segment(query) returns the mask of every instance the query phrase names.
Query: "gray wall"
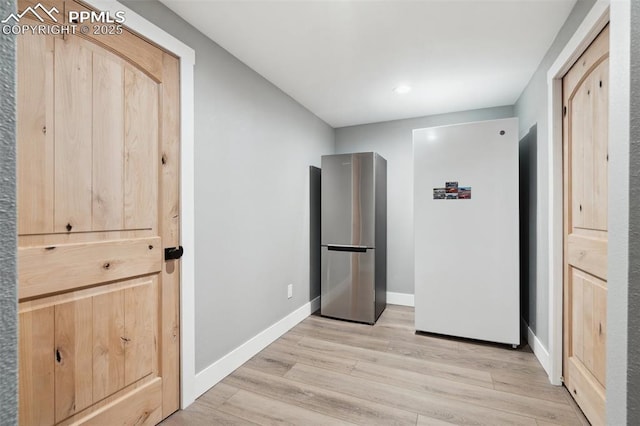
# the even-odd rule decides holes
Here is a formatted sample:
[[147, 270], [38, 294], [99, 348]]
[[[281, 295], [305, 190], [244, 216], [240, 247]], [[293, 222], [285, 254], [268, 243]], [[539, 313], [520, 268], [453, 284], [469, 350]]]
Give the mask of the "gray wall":
[[387, 192], [388, 196], [387, 227], [387, 291], [414, 295], [413, 208], [413, 129], [493, 119], [514, 117], [513, 107], [507, 106], [408, 119], [346, 127], [336, 129], [336, 153], [375, 151], [381, 154], [387, 161]]
[[[15, 144], [15, 37], [0, 35], [0, 107], [0, 241], [0, 310], [0, 380], [0, 425], [17, 425], [17, 322], [16, 235]], [[16, 0], [5, 0], [0, 3], [0, 17], [5, 17], [16, 10]]]
[[630, 91], [630, 114], [629, 203], [629, 246], [628, 258], [629, 264], [627, 309], [628, 313], [628, 340], [627, 405], [627, 423], [636, 425], [640, 423], [640, 277], [640, 132], [640, 3], [636, 1], [631, 1], [631, 6]]
[[536, 282], [531, 284], [530, 289], [532, 293], [529, 299], [528, 316], [524, 318], [543, 345], [548, 348], [549, 337], [548, 328], [549, 297], [548, 279], [549, 269], [548, 260], [549, 244], [548, 233], [549, 229], [547, 188], [549, 176], [548, 159], [548, 145], [547, 100], [548, 96], [547, 79], [548, 70], [591, 8], [596, 0], [578, 0], [572, 11], [523, 92], [515, 105], [515, 113], [519, 119], [520, 137], [524, 137], [530, 128], [537, 123], [537, 227], [536, 238], [531, 240], [529, 256], [530, 264], [536, 264]]
[[[127, 1], [123, 3], [196, 50], [195, 80], [195, 268], [196, 371], [200, 371], [319, 294], [317, 283], [310, 287], [310, 182], [309, 165], [319, 166], [320, 156], [334, 151], [334, 130], [277, 88], [188, 24], [158, 1]], [[287, 299], [287, 284], [293, 284], [293, 299]]]

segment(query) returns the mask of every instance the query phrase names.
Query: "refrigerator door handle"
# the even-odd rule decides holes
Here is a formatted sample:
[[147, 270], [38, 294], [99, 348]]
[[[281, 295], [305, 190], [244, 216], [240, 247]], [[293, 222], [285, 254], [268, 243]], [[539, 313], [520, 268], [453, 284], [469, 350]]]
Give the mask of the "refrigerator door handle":
[[330, 251], [353, 252], [362, 253], [365, 253], [369, 247], [364, 246], [332, 245], [327, 245], [327, 249]]

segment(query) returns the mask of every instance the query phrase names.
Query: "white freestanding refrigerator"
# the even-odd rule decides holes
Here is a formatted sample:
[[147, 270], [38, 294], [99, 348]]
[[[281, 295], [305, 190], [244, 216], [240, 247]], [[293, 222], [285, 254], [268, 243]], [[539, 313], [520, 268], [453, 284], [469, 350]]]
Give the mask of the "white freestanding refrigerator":
[[516, 118], [504, 119], [414, 130], [414, 204], [415, 268], [415, 330], [516, 345], [520, 344], [519, 307], [519, 243], [518, 122]]

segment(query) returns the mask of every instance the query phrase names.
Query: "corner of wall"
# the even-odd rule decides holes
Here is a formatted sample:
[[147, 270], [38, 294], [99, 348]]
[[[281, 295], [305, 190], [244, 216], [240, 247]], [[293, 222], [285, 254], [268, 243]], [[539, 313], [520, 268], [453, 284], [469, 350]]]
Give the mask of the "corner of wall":
[[521, 317], [521, 335], [525, 337], [528, 344], [536, 357], [548, 375], [552, 374], [551, 373], [551, 360], [550, 355], [547, 348], [541, 342], [527, 323], [524, 318]]
[[264, 330], [221, 358], [210, 365], [196, 375], [195, 392], [195, 397], [197, 398], [219, 382], [281, 336], [306, 318], [320, 308], [320, 297], [318, 296], [298, 309]]

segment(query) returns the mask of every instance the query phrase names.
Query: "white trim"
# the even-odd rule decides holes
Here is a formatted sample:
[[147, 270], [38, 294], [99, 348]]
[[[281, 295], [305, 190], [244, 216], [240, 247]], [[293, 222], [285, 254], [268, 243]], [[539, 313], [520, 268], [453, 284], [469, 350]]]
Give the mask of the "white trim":
[[399, 293], [393, 292], [387, 292], [386, 296], [388, 305], [389, 304], [413, 307], [415, 306], [414, 299], [414, 294]]
[[99, 10], [113, 12], [121, 10], [125, 12], [126, 26], [146, 38], [180, 58], [181, 148], [181, 244], [186, 252], [181, 261], [181, 292], [180, 296], [181, 328], [181, 405], [183, 409], [195, 401], [196, 396], [194, 391], [195, 375], [195, 298], [194, 287], [195, 283], [194, 204], [194, 77], [195, 51], [190, 47], [115, 0], [84, 0], [91, 6]]
[[320, 297], [317, 297], [269, 327], [207, 367], [196, 375], [195, 391], [196, 397], [200, 396], [255, 355], [288, 331], [315, 311], [320, 308]]
[[533, 331], [528, 325], [525, 320], [521, 316], [521, 328], [526, 336], [527, 342], [536, 357], [548, 375], [551, 367], [550, 365], [551, 361], [549, 353], [542, 343], [537, 337]]
[[606, 403], [607, 423], [613, 425], [627, 425], [628, 399], [628, 326], [629, 309], [635, 309], [628, 305], [629, 279], [629, 268], [636, 259], [630, 259], [629, 252], [630, 154], [631, 84], [636, 84], [631, 82], [631, 0], [616, 0], [611, 2], [610, 25], [609, 80], [615, 84], [609, 84], [609, 172], [608, 245], [607, 306]]
[[562, 262], [563, 244], [562, 153], [562, 78], [574, 63], [590, 44], [609, 21], [609, 0], [596, 2], [549, 70], [547, 74], [548, 87], [549, 157], [549, 178], [548, 185], [549, 207], [549, 341], [549, 367], [548, 371], [550, 382], [557, 385], [561, 384], [563, 343], [562, 339], [563, 307], [562, 285], [563, 279], [563, 266]]

